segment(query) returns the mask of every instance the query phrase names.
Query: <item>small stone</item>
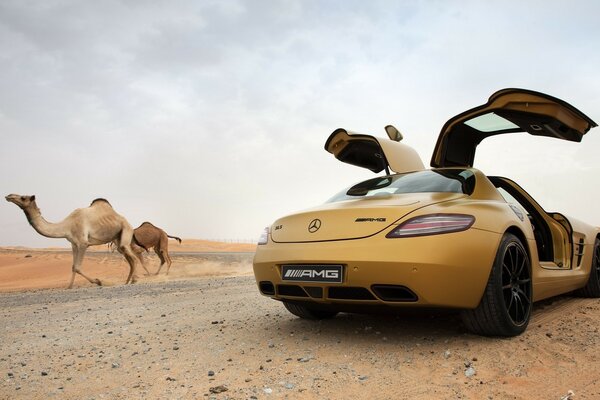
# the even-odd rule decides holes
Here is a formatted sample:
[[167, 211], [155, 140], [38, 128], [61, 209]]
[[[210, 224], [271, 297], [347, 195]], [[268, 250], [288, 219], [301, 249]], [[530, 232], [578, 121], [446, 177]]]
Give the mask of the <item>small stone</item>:
[[174, 345], [173, 350], [179, 350], [179, 346], [175, 346]]
[[448, 350], [446, 350], [445, 352], [444, 350], [443, 356], [446, 360], [447, 359], [451, 356], [451, 352]]
[[263, 389], [263, 392], [266, 394], [270, 394], [274, 391], [271, 388], [267, 387]]
[[467, 368], [464, 373], [466, 377], [471, 377], [475, 375], [476, 373], [475, 369], [471, 366]]
[[368, 379], [368, 376], [366, 376], [362, 375], [364, 376], [360, 376], [357, 378], [361, 381], [364, 381]]
[[119, 363], [112, 363], [112, 368], [118, 368], [120, 366]]
[[285, 386], [286, 389], [293, 389], [294, 387], [295, 386], [291, 383], [286, 383]]
[[209, 389], [210, 393], [215, 394], [222, 393], [228, 391], [228, 389], [227, 387], [223, 385], [218, 385], [220, 386], [212, 387]]
[[549, 338], [550, 338], [554, 335], [550, 332], [547, 332], [545, 335]]
[[27, 254], [26, 253], [25, 258], [30, 258], [33, 256], [31, 254]]
[[11, 378], [15, 375], [11, 372], [7, 372], [9, 373], [7, 374], [9, 378]]
[[211, 324], [215, 325], [219, 323], [219, 321], [212, 321]]
[[166, 317], [166, 314], [161, 314], [161, 317]]
[[41, 374], [41, 376], [47, 376], [48, 374], [48, 372], [44, 371], [42, 371]]
[[208, 376], [211, 377], [215, 375], [215, 372], [211, 370], [208, 371]]
[[171, 377], [166, 377], [166, 380], [169, 381], [176, 381], [176, 379]]

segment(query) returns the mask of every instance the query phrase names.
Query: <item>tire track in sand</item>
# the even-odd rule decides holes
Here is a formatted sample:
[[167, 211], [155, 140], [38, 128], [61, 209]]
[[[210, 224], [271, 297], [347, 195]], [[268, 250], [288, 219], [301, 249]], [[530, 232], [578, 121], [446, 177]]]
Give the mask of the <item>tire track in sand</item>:
[[538, 325], [546, 324], [562, 317], [570, 315], [581, 307], [589, 300], [584, 298], [565, 297], [563, 298], [558, 298], [548, 305], [544, 305], [538, 308], [534, 304], [534, 309], [530, 326], [535, 327]]

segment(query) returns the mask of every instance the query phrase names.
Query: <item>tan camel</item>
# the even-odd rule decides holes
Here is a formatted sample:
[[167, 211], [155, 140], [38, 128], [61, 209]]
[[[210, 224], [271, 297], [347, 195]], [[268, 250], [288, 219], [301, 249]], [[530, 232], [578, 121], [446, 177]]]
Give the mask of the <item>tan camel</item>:
[[19, 206], [24, 212], [31, 226], [41, 235], [52, 238], [65, 238], [71, 243], [73, 254], [72, 276], [68, 287], [72, 288], [76, 272], [92, 283], [102, 285], [100, 279], [92, 279], [81, 272], [80, 268], [87, 248], [92, 245], [98, 245], [113, 242], [125, 257], [130, 267], [129, 274], [126, 283], [135, 283], [137, 279], [135, 275], [136, 259], [131, 247], [133, 235], [133, 229], [124, 217], [116, 213], [108, 201], [104, 199], [95, 199], [89, 207], [76, 209], [61, 222], [57, 223], [50, 223], [43, 218], [35, 200], [35, 196], [26, 196], [11, 194], [4, 199]]
[[167, 264], [166, 274], [168, 274], [172, 262], [168, 252], [168, 238], [176, 239], [180, 243], [183, 241], [178, 237], [168, 235], [165, 231], [149, 222], [144, 222], [139, 227], [134, 230], [134, 243], [132, 247], [134, 253], [147, 271], [148, 271], [144, 265], [142, 254], [144, 250], [149, 251], [150, 248], [154, 248], [154, 250], [160, 259], [161, 263], [157, 272], [156, 275], [158, 275], [164, 264]]

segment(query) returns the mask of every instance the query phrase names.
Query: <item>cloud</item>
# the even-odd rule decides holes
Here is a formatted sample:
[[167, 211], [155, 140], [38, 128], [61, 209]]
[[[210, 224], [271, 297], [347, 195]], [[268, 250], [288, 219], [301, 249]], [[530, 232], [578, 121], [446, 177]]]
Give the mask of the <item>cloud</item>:
[[[522, 3], [482, 4], [478, 2], [304, 1], [274, 1], [81, 2], [57, 1], [42, 2], [3, 2], [0, 6], [0, 167], [4, 192], [36, 193], [49, 219], [57, 220], [96, 197], [106, 197], [135, 225], [148, 219], [182, 237], [248, 238], [257, 236], [263, 227], [281, 215], [320, 203], [342, 188], [371, 174], [335, 161], [322, 147], [328, 134], [338, 126], [383, 136], [385, 124], [394, 123], [427, 164], [440, 127], [452, 115], [484, 102], [491, 93], [503, 87], [518, 86], [546, 92], [569, 101], [591, 115], [600, 108], [600, 82], [594, 69], [600, 60], [595, 51], [600, 35], [594, 16], [600, 11], [595, 2], [532, 2], [524, 10]], [[532, 163], [528, 153], [537, 149], [538, 143], [522, 143], [522, 149], [499, 158], [493, 147], [483, 151], [480, 166], [500, 174], [515, 174], [548, 201], [567, 209], [572, 199], [540, 190], [539, 165]], [[596, 160], [592, 149], [596, 145], [592, 130], [583, 147], [544, 146], [544, 154], [561, 160], [562, 186], [573, 187], [569, 171], [594, 180]], [[5, 204], [0, 210], [0, 244], [32, 244], [49, 243], [32, 231], [14, 206]], [[584, 212], [600, 224], [600, 214], [591, 209]], [[598, 194], [582, 183], [573, 190]]]

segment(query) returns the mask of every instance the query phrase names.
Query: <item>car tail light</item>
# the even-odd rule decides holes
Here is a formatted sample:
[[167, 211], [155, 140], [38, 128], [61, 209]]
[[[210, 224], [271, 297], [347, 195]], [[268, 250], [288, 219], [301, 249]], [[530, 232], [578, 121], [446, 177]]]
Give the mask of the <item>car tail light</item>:
[[431, 214], [412, 218], [403, 223], [385, 236], [388, 238], [396, 238], [420, 236], [439, 234], [463, 231], [469, 229], [475, 221], [474, 217], [470, 215], [456, 214]]
[[269, 229], [269, 227], [265, 227], [263, 231], [260, 236], [257, 244], [260, 245], [264, 245], [268, 243]]

